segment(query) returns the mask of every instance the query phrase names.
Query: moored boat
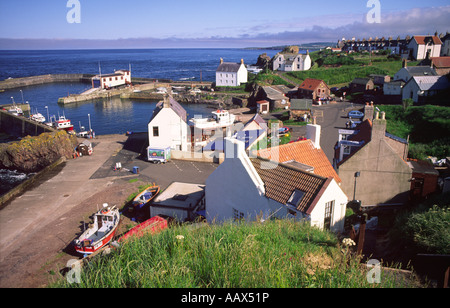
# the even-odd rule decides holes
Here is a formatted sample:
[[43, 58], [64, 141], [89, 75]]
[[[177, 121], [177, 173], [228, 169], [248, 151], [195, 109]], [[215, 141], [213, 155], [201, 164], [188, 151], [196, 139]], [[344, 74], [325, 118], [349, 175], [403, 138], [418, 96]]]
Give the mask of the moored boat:
[[68, 119], [63, 115], [64, 116], [59, 116], [58, 120], [53, 121], [53, 125], [56, 129], [61, 130], [65, 130], [69, 133], [74, 133], [74, 126], [72, 125], [70, 120]]
[[79, 254], [88, 255], [94, 253], [109, 243], [113, 238], [119, 225], [120, 219], [120, 215], [119, 210], [114, 207], [116, 206], [110, 207], [105, 203], [102, 209], [94, 215], [94, 221], [91, 227], [81, 234], [79, 238], [74, 241], [75, 249]]
[[139, 238], [146, 234], [155, 234], [167, 228], [168, 228], [168, 224], [167, 220], [161, 217], [157, 216], [155, 216], [138, 225], [130, 230], [117, 241], [121, 242], [132, 237], [137, 238]]
[[160, 186], [153, 184], [152, 184], [134, 198], [132, 204], [133, 208], [139, 210], [146, 206], [149, 202], [153, 200], [160, 191]]
[[31, 115], [30, 119], [40, 123], [45, 123], [46, 119], [42, 114], [37, 112], [37, 113]]

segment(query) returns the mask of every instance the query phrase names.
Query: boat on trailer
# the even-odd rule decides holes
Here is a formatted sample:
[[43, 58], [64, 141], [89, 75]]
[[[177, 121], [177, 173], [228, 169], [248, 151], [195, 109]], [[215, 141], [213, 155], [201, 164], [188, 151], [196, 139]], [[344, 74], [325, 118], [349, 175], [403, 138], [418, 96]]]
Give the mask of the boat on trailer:
[[74, 241], [75, 249], [78, 253], [85, 255], [89, 255], [94, 253], [108, 244], [113, 238], [119, 225], [120, 219], [120, 214], [118, 209], [114, 206], [110, 207], [105, 202], [102, 209], [97, 212], [94, 216], [94, 221], [91, 227], [84, 231], [79, 238]]
[[133, 200], [132, 205], [135, 210], [139, 210], [143, 208], [157, 196], [160, 191], [160, 186], [156, 185], [157, 184], [152, 184], [143, 191], [136, 196]]

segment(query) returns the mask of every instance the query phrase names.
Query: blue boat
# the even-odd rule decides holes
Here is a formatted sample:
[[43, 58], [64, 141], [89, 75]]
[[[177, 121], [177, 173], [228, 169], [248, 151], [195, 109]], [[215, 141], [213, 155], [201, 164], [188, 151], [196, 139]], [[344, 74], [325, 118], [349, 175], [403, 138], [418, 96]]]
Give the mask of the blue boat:
[[145, 189], [144, 191], [139, 194], [134, 198], [132, 203], [133, 207], [135, 210], [139, 210], [143, 208], [153, 200], [157, 195], [160, 191], [160, 186], [153, 184]]

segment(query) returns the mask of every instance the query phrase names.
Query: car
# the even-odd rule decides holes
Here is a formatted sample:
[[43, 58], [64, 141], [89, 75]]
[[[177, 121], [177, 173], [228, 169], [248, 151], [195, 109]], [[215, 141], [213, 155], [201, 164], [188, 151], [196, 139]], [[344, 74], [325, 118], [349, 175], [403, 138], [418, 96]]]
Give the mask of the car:
[[364, 117], [364, 113], [359, 111], [353, 110], [355, 111], [350, 111], [348, 115], [349, 118], [362, 118]]

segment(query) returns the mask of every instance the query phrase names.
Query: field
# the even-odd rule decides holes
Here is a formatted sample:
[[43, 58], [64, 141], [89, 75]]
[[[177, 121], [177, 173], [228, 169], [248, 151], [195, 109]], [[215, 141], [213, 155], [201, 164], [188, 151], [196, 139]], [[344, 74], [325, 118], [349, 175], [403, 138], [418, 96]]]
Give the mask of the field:
[[192, 226], [172, 227], [155, 236], [149, 236], [129, 242], [111, 254], [94, 260], [82, 271], [80, 284], [69, 284], [64, 280], [52, 287], [100, 288], [282, 288], [327, 287], [344, 288], [417, 287], [416, 280], [409, 275], [403, 276], [393, 271], [382, 271], [380, 284], [369, 283], [367, 279], [368, 269], [361, 266], [359, 258], [351, 254], [348, 248], [341, 246], [340, 242], [334, 234], [313, 228], [305, 224], [286, 220], [276, 220], [262, 223], [229, 223], [222, 225], [204, 225], [198, 229]]
[[[346, 86], [355, 78], [365, 78], [372, 74], [380, 74], [393, 76], [402, 66], [402, 60], [385, 55], [353, 54], [355, 55], [335, 54], [325, 51], [310, 54], [314, 62], [310, 71], [292, 72], [284, 73], [288, 78], [300, 84], [307, 78], [312, 78], [324, 80], [330, 87], [337, 87]], [[408, 65], [411, 66], [417, 65], [417, 62], [409, 62]]]

